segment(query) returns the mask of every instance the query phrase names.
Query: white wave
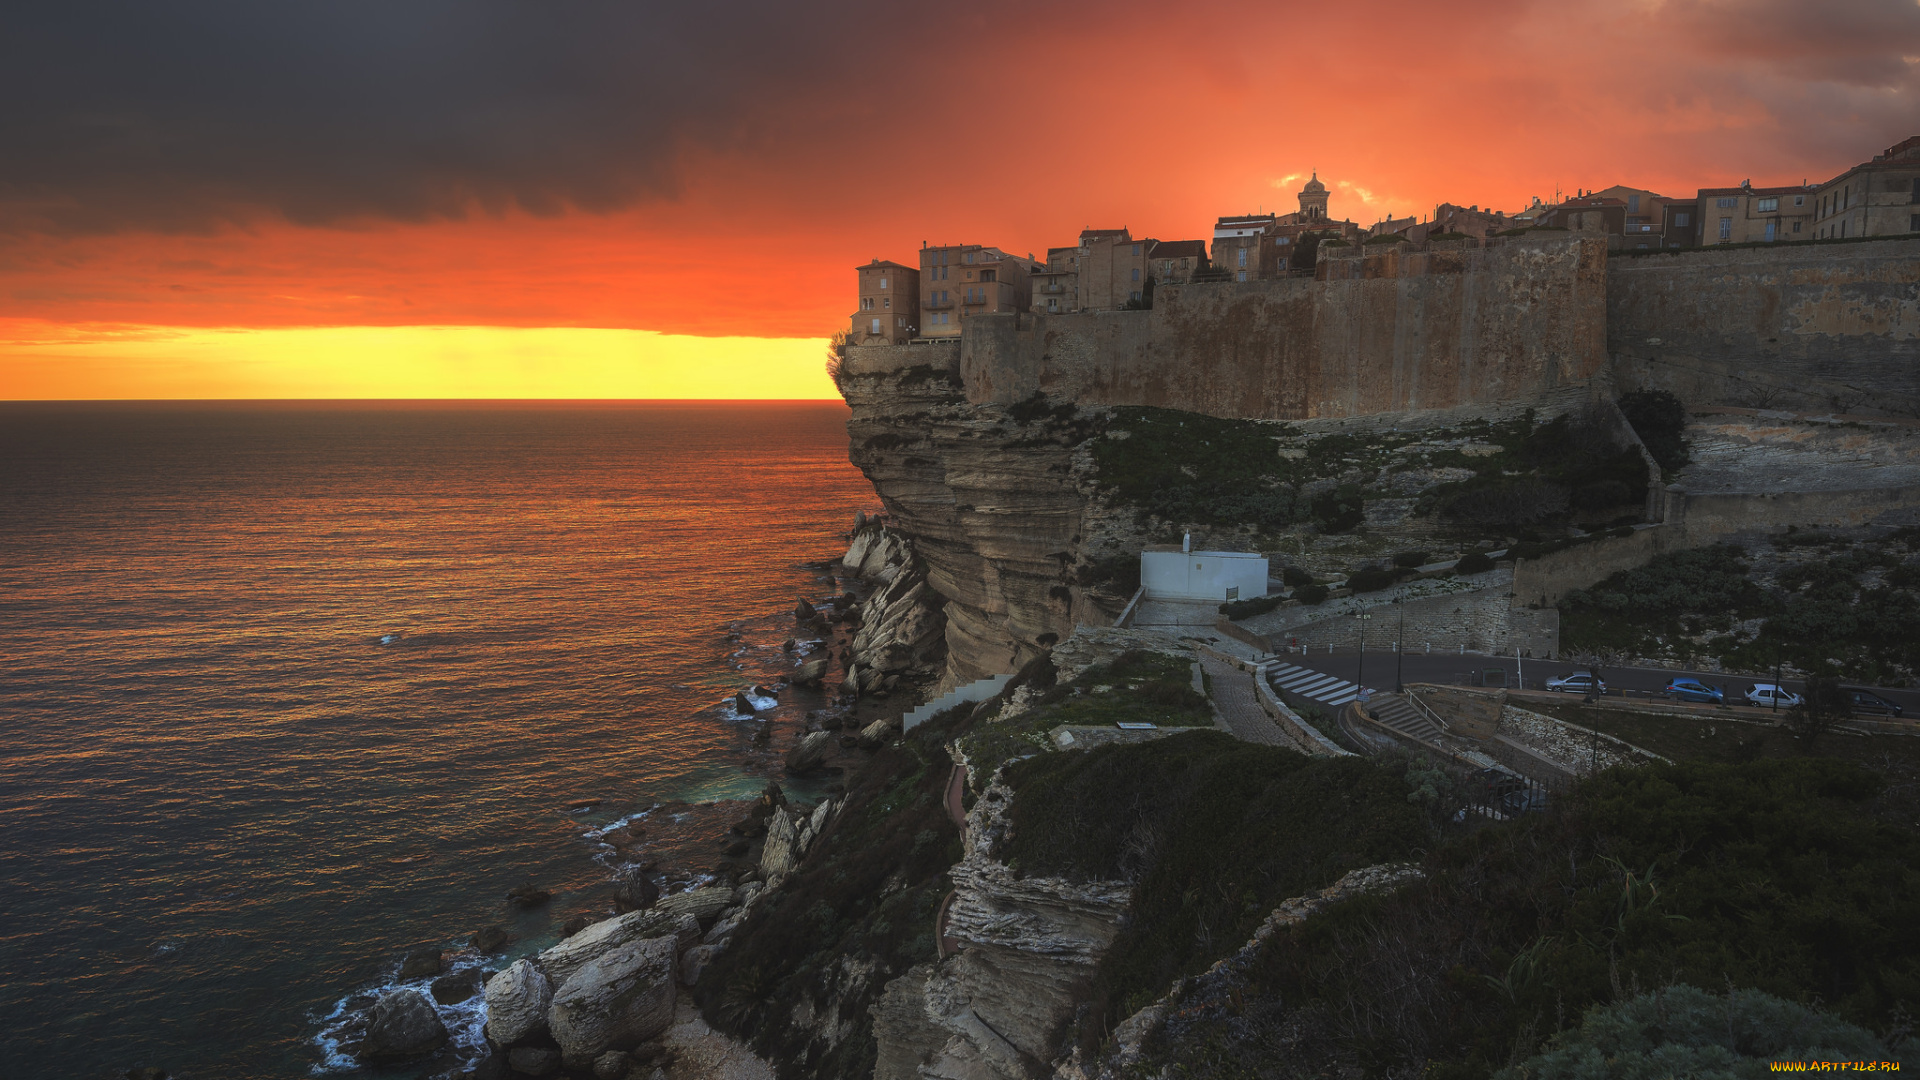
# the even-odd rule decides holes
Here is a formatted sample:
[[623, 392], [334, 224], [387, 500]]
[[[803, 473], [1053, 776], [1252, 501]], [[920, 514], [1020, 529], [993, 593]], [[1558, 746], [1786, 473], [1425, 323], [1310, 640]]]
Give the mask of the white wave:
[[510, 958], [489, 957], [478, 953], [461, 942], [444, 947], [453, 953], [446, 970], [439, 975], [403, 981], [392, 975], [383, 982], [357, 990], [339, 999], [325, 1017], [309, 1017], [320, 1026], [312, 1041], [322, 1058], [309, 1072], [316, 1076], [359, 1070], [363, 1066], [344, 1048], [363, 1009], [354, 1007], [354, 1003], [400, 989], [416, 989], [432, 1004], [449, 1033], [449, 1042], [464, 1066], [482, 1058], [488, 1051], [483, 1031], [486, 1018], [484, 994], [478, 990], [465, 1001], [450, 1005], [437, 1002], [431, 995], [431, 984], [440, 978], [509, 962]]

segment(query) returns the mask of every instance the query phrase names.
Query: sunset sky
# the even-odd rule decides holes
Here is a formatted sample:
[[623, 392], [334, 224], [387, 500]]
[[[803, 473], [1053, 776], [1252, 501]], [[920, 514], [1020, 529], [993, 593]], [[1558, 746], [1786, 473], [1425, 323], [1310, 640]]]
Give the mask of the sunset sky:
[[912, 262], [921, 242], [982, 242], [1037, 256], [1093, 225], [1170, 239], [1205, 237], [1217, 214], [1292, 207], [1310, 169], [1331, 187], [1333, 214], [1360, 221], [1429, 211], [1440, 200], [1518, 210], [1534, 196], [1626, 183], [1684, 195], [1701, 186], [1822, 180], [1920, 130], [1920, 0], [1678, 0], [1639, 2], [1050, 3], [772, 2], [533, 4], [492, 0], [248, 3], [70, 3], [16, 6], [0, 44], [0, 398], [169, 397], [830, 397], [819, 340], [844, 326], [855, 305], [852, 265], [876, 257]]

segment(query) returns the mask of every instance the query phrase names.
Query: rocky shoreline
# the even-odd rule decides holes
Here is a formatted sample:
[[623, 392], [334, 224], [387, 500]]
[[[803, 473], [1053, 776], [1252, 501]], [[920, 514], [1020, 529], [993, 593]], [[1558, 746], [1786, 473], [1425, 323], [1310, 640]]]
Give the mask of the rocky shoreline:
[[[391, 988], [349, 998], [326, 1020], [330, 1065], [341, 1068], [409, 1065], [452, 1080], [513, 1080], [520, 1077], [619, 1080], [772, 1080], [773, 1067], [704, 1023], [688, 995], [707, 965], [730, 946], [733, 932], [763, 898], [777, 892], [843, 803], [843, 783], [829, 780], [817, 802], [791, 801], [779, 781], [771, 781], [746, 815], [729, 827], [711, 868], [684, 891], [664, 894], [645, 849], [644, 811], [587, 834], [630, 862], [613, 874], [612, 910], [599, 919], [578, 915], [562, 925], [560, 942], [495, 970], [495, 958], [513, 939], [501, 924], [484, 927], [459, 950], [422, 949], [407, 956]], [[859, 514], [844, 557], [822, 566], [850, 585], [821, 600], [800, 599], [793, 610], [794, 634], [781, 645], [792, 671], [737, 693], [730, 703], [734, 718], [745, 720], [774, 707], [790, 688], [826, 692], [828, 706], [805, 713], [805, 725], [781, 759], [785, 778], [841, 776], [899, 736], [902, 714], [929, 694], [945, 665], [942, 609], [908, 543], [875, 518]], [[549, 903], [551, 893], [528, 882], [506, 895], [508, 908], [533, 909]], [[752, 741], [765, 749], [775, 733], [763, 726]]]

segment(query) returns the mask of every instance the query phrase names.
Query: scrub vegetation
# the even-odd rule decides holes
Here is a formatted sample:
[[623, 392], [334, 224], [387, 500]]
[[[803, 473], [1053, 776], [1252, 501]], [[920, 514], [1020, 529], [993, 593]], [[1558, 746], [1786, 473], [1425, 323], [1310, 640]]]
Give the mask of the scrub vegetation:
[[1246, 941], [1277, 903], [1333, 881], [1351, 869], [1406, 858], [1433, 835], [1435, 825], [1424, 807], [1410, 800], [1404, 769], [1360, 759], [1315, 759], [1286, 750], [1243, 743], [1219, 732], [1195, 732], [1144, 744], [1036, 757], [1008, 768], [1005, 780], [1014, 790], [1011, 837], [997, 854], [1019, 873], [1082, 880], [1136, 880], [1131, 918], [1101, 965], [1076, 1034], [1089, 1049], [1096, 1048], [1112, 1025], [1164, 993], [1172, 979], [1199, 972]]
[[[1424, 858], [1427, 880], [1393, 894], [1349, 900], [1270, 940], [1243, 974], [1211, 996], [1184, 1004], [1149, 1050], [1152, 1069], [1167, 1065], [1175, 1076], [1231, 1078], [1342, 1075], [1419, 1075], [1436, 1080], [1474, 1080], [1529, 1061], [1555, 1032], [1576, 1030], [1590, 1009], [1626, 1006], [1644, 992], [1681, 985], [1763, 993], [1877, 1032], [1896, 1027], [1920, 994], [1920, 849], [1910, 813], [1892, 814], [1883, 777], [1842, 761], [1802, 758], [1722, 765], [1693, 762], [1612, 770], [1582, 783], [1548, 810], [1453, 837]], [[1574, 1047], [1589, 1031], [1554, 1045]]]
[[1876, 535], [1790, 532], [1752, 549], [1728, 545], [1662, 554], [1643, 567], [1621, 572], [1561, 600], [1562, 640], [1566, 648], [1603, 656], [1656, 658], [1694, 664], [1715, 659], [1732, 670], [1766, 671], [1781, 663], [1801, 672], [1884, 683], [1912, 678], [1920, 665], [1920, 594], [1920, 529], [1901, 529]]

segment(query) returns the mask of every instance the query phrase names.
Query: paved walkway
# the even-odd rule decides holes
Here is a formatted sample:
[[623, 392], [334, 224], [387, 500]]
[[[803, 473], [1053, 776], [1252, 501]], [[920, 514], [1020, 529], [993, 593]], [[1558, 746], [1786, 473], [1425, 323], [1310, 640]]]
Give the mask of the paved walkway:
[[1287, 735], [1259, 705], [1252, 675], [1222, 661], [1203, 655], [1200, 662], [1210, 681], [1216, 714], [1232, 734], [1244, 741], [1283, 747], [1305, 752], [1305, 748]]

